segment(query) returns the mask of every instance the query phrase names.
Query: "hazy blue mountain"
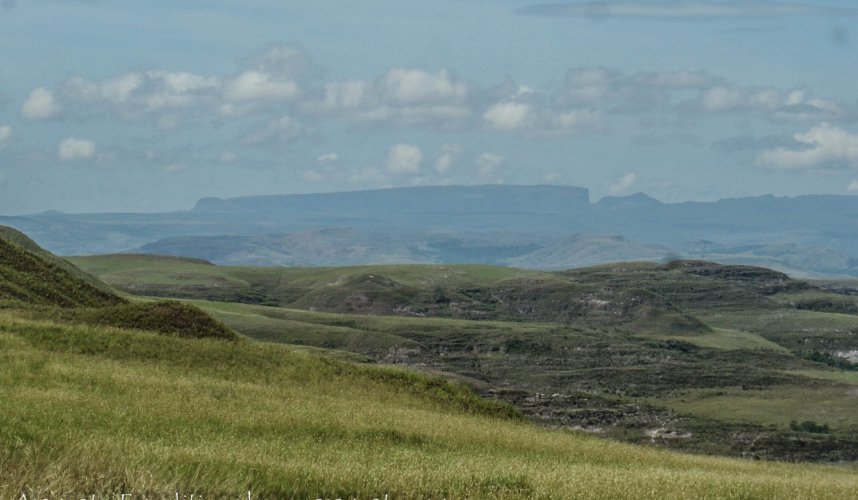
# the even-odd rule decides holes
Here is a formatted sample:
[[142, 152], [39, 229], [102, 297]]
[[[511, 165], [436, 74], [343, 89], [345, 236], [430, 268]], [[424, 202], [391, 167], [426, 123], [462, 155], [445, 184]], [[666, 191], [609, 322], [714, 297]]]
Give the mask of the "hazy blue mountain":
[[661, 260], [674, 256], [698, 257], [734, 263], [766, 265], [796, 274], [858, 276], [858, 197], [823, 195], [778, 198], [773, 196], [726, 199], [713, 202], [662, 203], [644, 194], [604, 198], [591, 204], [587, 190], [578, 187], [492, 185], [415, 187], [338, 193], [201, 199], [190, 211], [146, 214], [68, 214], [49, 212], [29, 216], [0, 217], [0, 223], [23, 230], [41, 245], [58, 254], [73, 255], [139, 250], [201, 257], [221, 263], [287, 265], [327, 265], [384, 262], [480, 262], [552, 269], [628, 259]]

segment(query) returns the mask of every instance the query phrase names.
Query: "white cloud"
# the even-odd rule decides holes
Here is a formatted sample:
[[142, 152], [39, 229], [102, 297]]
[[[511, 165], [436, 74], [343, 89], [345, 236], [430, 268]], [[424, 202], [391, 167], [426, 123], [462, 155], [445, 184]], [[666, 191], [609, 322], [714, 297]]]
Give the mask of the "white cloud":
[[351, 110], [358, 109], [370, 99], [373, 88], [370, 82], [358, 80], [349, 80], [342, 82], [337, 82], [325, 84], [323, 90], [323, 100], [318, 106], [325, 111], [333, 112], [345, 110]]
[[[850, 117], [846, 104], [814, 97], [805, 89], [784, 91], [771, 87], [748, 87], [732, 84], [706, 72], [650, 72], [624, 73], [610, 68], [570, 68], [564, 81], [542, 113], [552, 121], [558, 121], [553, 116], [570, 111], [564, 106], [570, 106], [579, 111], [588, 111], [594, 115], [653, 112], [691, 112], [699, 116], [714, 113], [750, 113], [774, 122], [812, 122], [842, 120]], [[541, 124], [545, 128], [553, 128], [550, 124]]]
[[435, 161], [435, 169], [438, 173], [445, 174], [451, 169], [456, 157], [460, 154], [462, 149], [460, 145], [456, 144], [444, 144], [442, 147], [440, 152]]
[[633, 2], [611, 1], [594, 1], [575, 4], [561, 3], [537, 4], [518, 10], [519, 14], [552, 17], [574, 17], [597, 18], [617, 17], [667, 19], [706, 19], [762, 17], [811, 16], [858, 16], [858, 9], [841, 7], [832, 7], [804, 4], [757, 0], [745, 1], [724, 1], [718, 2], [694, 0], [676, 0], [665, 2], [641, 1]]
[[5, 146], [10, 141], [12, 134], [12, 130], [11, 126], [6, 125], [4, 126], [0, 126], [0, 147]]
[[292, 117], [286, 115], [279, 118], [270, 120], [267, 124], [245, 136], [242, 142], [249, 145], [254, 145], [270, 143], [287, 143], [311, 133], [310, 129]]
[[783, 147], [762, 151], [757, 158], [757, 163], [764, 166], [786, 169], [806, 169], [845, 166], [858, 169], [858, 134], [851, 134], [843, 129], [824, 123], [812, 128], [808, 132], [794, 134], [794, 139], [802, 149], [788, 149]]
[[31, 91], [28, 97], [22, 106], [21, 113], [24, 118], [32, 120], [41, 120], [53, 117], [60, 111], [60, 107], [52, 91], [44, 87], [40, 87]]
[[[161, 70], [127, 73], [106, 79], [93, 81], [78, 77], [71, 78], [60, 86], [59, 94], [65, 106], [84, 114], [95, 106], [102, 106], [124, 118], [129, 118], [156, 112], [168, 112], [172, 110], [186, 109], [214, 100], [214, 96], [221, 86], [221, 80], [216, 77], [200, 75], [187, 72], [172, 72]], [[171, 121], [178, 121], [174, 116]]]
[[492, 105], [483, 115], [484, 120], [492, 127], [500, 130], [509, 131], [532, 127], [534, 120], [533, 112], [533, 107], [528, 104], [516, 102], [503, 102]]
[[637, 175], [634, 173], [628, 173], [621, 178], [615, 183], [609, 187], [609, 193], [613, 195], [621, 194], [627, 191], [634, 185], [637, 180]]
[[316, 160], [317, 163], [326, 163], [335, 162], [339, 160], [339, 158], [338, 154], [334, 153], [327, 153], [318, 157]]
[[231, 151], [227, 151], [222, 153], [219, 157], [219, 161], [223, 163], [230, 163], [234, 162], [237, 158], [237, 154]]
[[389, 173], [396, 174], [416, 173], [420, 169], [423, 159], [423, 154], [419, 147], [403, 143], [399, 143], [391, 147], [388, 152], [386, 167]]
[[267, 73], [256, 71], [246, 71], [226, 84], [224, 91], [226, 99], [230, 101], [275, 100], [286, 100], [295, 98], [299, 92], [299, 87], [296, 82], [289, 80], [277, 80]]
[[494, 153], [488, 152], [482, 152], [476, 159], [476, 163], [479, 175], [483, 177], [486, 177], [494, 173], [504, 162], [504, 157]]
[[59, 160], [64, 161], [88, 160], [93, 158], [96, 150], [96, 146], [94, 142], [90, 140], [86, 140], [70, 137], [61, 142], [58, 147], [58, 152], [57, 156]]
[[858, 180], [854, 180], [847, 186], [846, 190], [850, 192], [858, 192]]
[[747, 88], [725, 85], [717, 85], [706, 90], [699, 96], [699, 107], [705, 112], [757, 112], [771, 120], [783, 122], [834, 120], [841, 118], [845, 113], [843, 107], [836, 102], [812, 97], [806, 90], [800, 89], [786, 93], [770, 88]]
[[349, 80], [324, 84], [319, 99], [305, 103], [304, 108], [308, 112], [365, 122], [386, 122], [409, 125], [430, 124], [441, 124], [448, 125], [461, 123], [471, 115], [468, 85], [454, 78], [445, 69], [432, 73], [419, 69], [396, 68], [389, 71], [372, 82], [364, 80]]
[[404, 104], [423, 104], [431, 102], [439, 102], [462, 101], [467, 97], [468, 91], [467, 85], [452, 78], [446, 70], [441, 70], [434, 74], [420, 69], [413, 69], [398, 68], [390, 70], [381, 80], [383, 92], [394, 100]]

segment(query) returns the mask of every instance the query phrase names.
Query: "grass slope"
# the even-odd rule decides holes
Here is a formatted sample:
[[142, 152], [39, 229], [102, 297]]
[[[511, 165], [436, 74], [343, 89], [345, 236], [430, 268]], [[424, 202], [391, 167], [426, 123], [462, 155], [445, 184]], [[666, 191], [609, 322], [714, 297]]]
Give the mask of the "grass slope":
[[227, 339], [237, 338], [235, 333], [197, 308], [173, 301], [164, 301], [156, 303], [130, 303], [115, 293], [106, 285], [81, 271], [71, 264], [45, 251], [20, 232], [0, 226], [0, 306], [22, 310], [30, 317], [48, 317], [74, 322], [142, 329], [170, 335]]
[[[542, 273], [484, 266], [380, 266], [310, 269], [220, 267], [183, 260], [130, 256], [76, 258], [76, 263], [125, 289], [252, 303], [193, 302], [233, 329], [259, 340], [353, 352], [378, 361], [455, 374], [487, 394], [513, 403], [544, 424], [579, 428], [626, 441], [698, 452], [785, 460], [858, 461], [858, 422], [849, 416], [858, 413], [858, 384], [833, 376], [806, 375], [848, 373], [846, 365], [825, 366], [826, 356], [858, 349], [858, 315], [844, 314], [855, 306], [855, 298], [833, 294], [767, 269], [687, 261], [666, 264], [625, 263], [554, 273]], [[805, 433], [790, 427], [791, 420], [810, 420], [829, 425], [828, 433]]]
[[30, 304], [66, 307], [85, 306], [92, 307], [122, 304], [125, 300], [84, 280], [56, 262], [0, 236], [0, 299]]
[[205, 498], [240, 498], [250, 489], [257, 498], [374, 498], [389, 494], [393, 498], [748, 498], [847, 498], [858, 489], [858, 477], [853, 469], [792, 465], [689, 456], [611, 442], [576, 433], [540, 429], [517, 420], [508, 407], [479, 400], [462, 387], [431, 378], [388, 369], [365, 367], [326, 359], [274, 345], [181, 339], [93, 326], [57, 324], [20, 318], [0, 312], [0, 455], [0, 498], [19, 498], [24, 491], [34, 498], [132, 493], [153, 498], [194, 493]]

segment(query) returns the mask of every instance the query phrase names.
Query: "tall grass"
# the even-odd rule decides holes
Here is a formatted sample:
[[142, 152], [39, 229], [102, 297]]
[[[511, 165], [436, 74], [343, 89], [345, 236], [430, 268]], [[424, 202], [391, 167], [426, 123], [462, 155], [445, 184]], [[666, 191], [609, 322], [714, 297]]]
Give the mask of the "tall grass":
[[853, 469], [752, 462], [682, 455], [610, 442], [583, 435], [539, 429], [518, 420], [511, 408], [479, 400], [463, 388], [422, 376], [335, 361], [273, 345], [174, 338], [109, 328], [25, 320], [0, 312], [0, 498], [19, 498], [23, 491], [31, 498], [81, 498], [85, 495], [132, 493], [141, 499], [195, 494], [204, 498], [241, 498], [250, 489], [255, 498], [370, 498], [388, 496], [396, 498], [847, 498], [858, 490], [858, 477]]

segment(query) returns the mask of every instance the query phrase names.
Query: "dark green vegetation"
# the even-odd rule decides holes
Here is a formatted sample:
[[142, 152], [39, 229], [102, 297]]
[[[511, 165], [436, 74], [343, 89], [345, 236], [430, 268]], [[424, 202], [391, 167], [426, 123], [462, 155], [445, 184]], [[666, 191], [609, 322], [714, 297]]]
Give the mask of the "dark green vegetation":
[[0, 304], [2, 308], [19, 310], [19, 314], [97, 325], [143, 329], [170, 335], [235, 339], [235, 333], [196, 307], [172, 301], [153, 303], [130, 303], [112, 291], [105, 285], [85, 274], [69, 263], [42, 250], [24, 235], [11, 229], [0, 226]]
[[[261, 340], [349, 351], [381, 363], [397, 363], [435, 372], [451, 373], [478, 388], [484, 395], [513, 403], [537, 421], [629, 441], [691, 451], [785, 460], [858, 461], [858, 376], [847, 354], [858, 349], [858, 323], [854, 297], [835, 294], [767, 269], [681, 260], [667, 264], [629, 263], [550, 273], [484, 266], [378, 266], [308, 269], [222, 267], [185, 259], [116, 255], [72, 259], [75, 263], [123, 291], [188, 299], [240, 333]], [[789, 426], [792, 420], [828, 426], [826, 434]]]

